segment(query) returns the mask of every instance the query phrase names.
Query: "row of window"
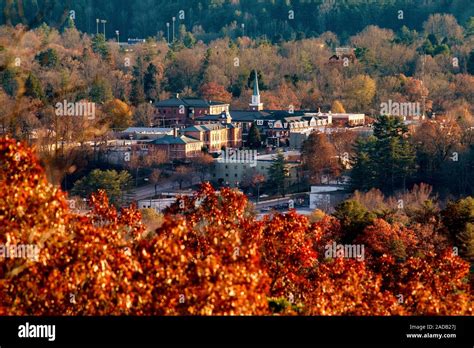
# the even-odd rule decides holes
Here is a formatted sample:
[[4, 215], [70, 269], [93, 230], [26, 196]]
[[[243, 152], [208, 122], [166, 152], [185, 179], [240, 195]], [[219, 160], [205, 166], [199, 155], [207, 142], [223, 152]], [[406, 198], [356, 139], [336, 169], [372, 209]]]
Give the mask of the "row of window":
[[[284, 128], [288, 128], [288, 124], [290, 129], [297, 128], [303, 128], [312, 127], [320, 125], [325, 125], [327, 121], [323, 120], [318, 120], [309, 124], [308, 121], [304, 121], [289, 123], [283, 123]], [[282, 126], [281, 122], [268, 122], [268, 127], [271, 128], [282, 128]], [[264, 125], [264, 120], [257, 120], [256, 123], [259, 127]]]

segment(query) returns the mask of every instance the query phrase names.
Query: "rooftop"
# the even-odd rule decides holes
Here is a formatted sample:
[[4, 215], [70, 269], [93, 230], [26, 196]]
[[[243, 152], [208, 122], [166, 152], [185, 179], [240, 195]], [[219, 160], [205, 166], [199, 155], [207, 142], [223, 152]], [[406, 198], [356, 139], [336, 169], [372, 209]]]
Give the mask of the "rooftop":
[[200, 141], [190, 137], [182, 136], [178, 136], [176, 137], [172, 135], [167, 135], [165, 136], [148, 142], [148, 144], [160, 145], [183, 144], [193, 143], [200, 142]]
[[224, 129], [225, 127], [220, 124], [205, 124], [201, 125], [196, 125], [185, 128], [180, 130], [181, 131], [187, 132], [191, 132], [195, 131], [202, 132], [213, 130], [215, 130]]
[[122, 132], [125, 133], [138, 133], [155, 134], [172, 133], [174, 129], [170, 128], [165, 128], [145, 127], [129, 127]]
[[160, 107], [178, 107], [183, 105], [189, 107], [201, 107], [205, 108], [214, 105], [228, 105], [228, 103], [216, 101], [207, 101], [203, 99], [199, 98], [179, 98], [173, 97], [166, 100], [159, 101], [155, 103], [155, 106]]

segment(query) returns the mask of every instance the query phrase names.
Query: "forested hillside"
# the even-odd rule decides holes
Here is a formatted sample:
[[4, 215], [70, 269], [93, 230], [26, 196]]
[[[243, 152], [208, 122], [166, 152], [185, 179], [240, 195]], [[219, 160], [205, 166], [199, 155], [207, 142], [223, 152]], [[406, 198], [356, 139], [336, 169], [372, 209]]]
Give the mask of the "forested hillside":
[[51, 26], [58, 27], [65, 25], [70, 10], [75, 11], [77, 28], [82, 32], [96, 33], [96, 18], [107, 20], [106, 29], [107, 36], [114, 37], [116, 29], [120, 31], [122, 37], [146, 37], [158, 35], [166, 35], [166, 22], [172, 23], [172, 16], [176, 17], [176, 34], [181, 30], [192, 31], [200, 40], [208, 41], [225, 34], [232, 37], [241, 35], [243, 30], [251, 37], [265, 36], [272, 40], [312, 37], [327, 31], [332, 31], [342, 39], [346, 39], [369, 25], [375, 25], [396, 30], [405, 25], [412, 29], [420, 30], [423, 22], [433, 13], [452, 13], [460, 24], [464, 24], [474, 13], [474, 8], [469, 5], [471, 0], [295, 0], [210, 0], [206, 1], [180, 0], [124, 0], [104, 1], [82, 0], [0, 0], [0, 7], [4, 10], [0, 14], [0, 24], [13, 24], [24, 23], [35, 27], [44, 22]]

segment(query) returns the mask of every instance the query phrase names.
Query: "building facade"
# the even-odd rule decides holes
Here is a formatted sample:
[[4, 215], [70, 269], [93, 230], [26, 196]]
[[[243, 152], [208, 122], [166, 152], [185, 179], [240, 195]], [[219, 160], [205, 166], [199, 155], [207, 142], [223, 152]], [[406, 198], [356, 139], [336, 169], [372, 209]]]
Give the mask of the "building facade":
[[186, 136], [202, 141], [209, 152], [212, 153], [220, 152], [224, 148], [238, 148], [242, 146], [242, 130], [241, 128], [230, 123], [229, 124], [222, 122], [224, 123], [210, 123], [191, 126], [180, 130], [180, 133]]
[[[233, 187], [241, 187], [249, 184], [254, 176], [261, 173], [268, 181], [269, 175], [269, 169], [272, 165], [276, 154], [265, 154], [261, 155], [257, 155], [255, 160], [228, 161], [217, 158], [214, 162], [211, 172], [212, 181], [217, 185], [223, 185]], [[299, 159], [300, 153], [296, 151], [284, 152], [286, 166], [288, 170], [288, 176], [286, 182], [287, 185], [291, 185], [295, 184], [300, 180], [299, 173], [299, 167], [301, 163]]]
[[202, 141], [182, 135], [178, 135], [176, 129], [173, 135], [167, 135], [162, 137], [145, 143], [145, 147], [163, 151], [165, 152], [168, 160], [184, 160], [198, 156], [201, 152], [204, 145]]
[[229, 105], [230, 104], [216, 101], [207, 101], [203, 99], [195, 98], [180, 98], [178, 93], [172, 98], [155, 103], [155, 123], [161, 126], [185, 126], [194, 124], [195, 121], [201, 117], [207, 115], [218, 115], [229, 110]]

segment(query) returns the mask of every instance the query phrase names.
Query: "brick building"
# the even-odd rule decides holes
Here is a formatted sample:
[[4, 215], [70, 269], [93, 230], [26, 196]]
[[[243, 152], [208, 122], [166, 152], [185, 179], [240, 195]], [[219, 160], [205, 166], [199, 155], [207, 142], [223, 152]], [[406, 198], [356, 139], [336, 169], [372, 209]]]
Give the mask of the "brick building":
[[242, 129], [231, 124], [207, 123], [209, 124], [195, 125], [180, 130], [180, 133], [186, 136], [202, 141], [210, 153], [220, 152], [224, 148], [237, 148], [242, 146]]
[[185, 126], [194, 124], [194, 121], [205, 115], [218, 115], [229, 110], [229, 104], [216, 101], [207, 101], [203, 99], [195, 98], [180, 98], [178, 94], [169, 99], [156, 102], [155, 105], [155, 123], [161, 126]]
[[166, 152], [168, 160], [184, 160], [190, 158], [195, 157], [200, 154], [204, 145], [202, 141], [182, 135], [178, 135], [177, 130], [175, 128], [173, 135], [166, 135], [162, 137], [145, 143], [146, 148], [152, 148]]

